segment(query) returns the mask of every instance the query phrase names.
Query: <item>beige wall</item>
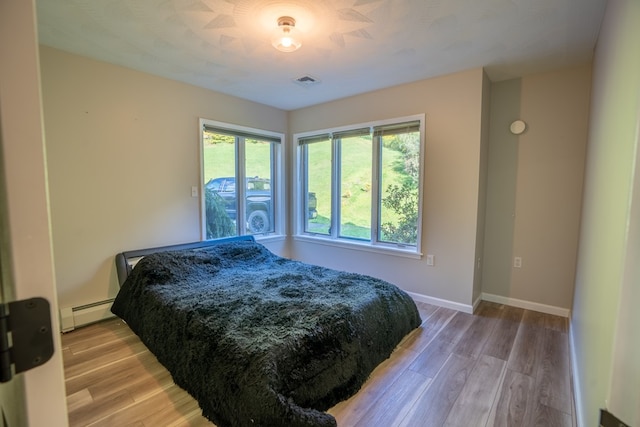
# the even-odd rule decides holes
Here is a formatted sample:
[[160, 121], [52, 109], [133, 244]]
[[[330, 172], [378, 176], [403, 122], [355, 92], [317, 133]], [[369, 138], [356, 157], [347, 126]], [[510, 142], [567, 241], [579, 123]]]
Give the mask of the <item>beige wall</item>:
[[484, 74], [481, 68], [455, 74], [394, 87], [290, 112], [290, 132], [295, 133], [423, 113], [426, 117], [422, 252], [435, 255], [435, 267], [427, 266], [424, 258], [419, 260], [339, 248], [298, 241], [292, 242], [292, 255], [304, 261], [322, 264], [335, 268], [371, 274], [388, 280], [411, 292], [449, 301], [470, 307], [473, 302], [479, 200]]
[[509, 132], [509, 124], [520, 117], [520, 97], [521, 82], [519, 78], [492, 84], [490, 118], [490, 144], [488, 166], [489, 171], [488, 175], [485, 229], [485, 246], [482, 276], [483, 292], [508, 297], [510, 293], [512, 268], [516, 190], [518, 167], [518, 143], [519, 137]]
[[475, 267], [473, 286], [472, 301], [476, 302], [480, 300], [482, 295], [482, 275], [485, 255], [484, 251], [486, 235], [486, 223], [489, 164], [490, 133], [491, 123], [490, 119], [491, 115], [491, 98], [492, 84], [485, 72], [483, 79], [482, 112], [480, 157], [479, 162], [480, 174], [478, 186], [478, 198], [476, 240], [476, 252]]
[[593, 73], [593, 90], [581, 232], [571, 326], [571, 336], [575, 370], [578, 413], [584, 426], [597, 425], [599, 408], [607, 407], [629, 425], [640, 425], [640, 341], [637, 336], [640, 319], [637, 307], [640, 290], [640, 276], [638, 258], [640, 243], [639, 187], [640, 161], [638, 156], [640, 120], [640, 57], [637, 52], [640, 38], [640, 2], [633, 0], [616, 0], [608, 3], [596, 50]]
[[69, 307], [103, 300], [116, 296], [117, 286], [113, 259], [115, 254], [124, 250], [200, 240], [200, 216], [199, 199], [191, 197], [191, 187], [200, 184], [200, 154], [198, 118], [205, 118], [286, 133], [287, 115], [284, 111], [143, 73], [70, 54], [48, 47], [41, 47], [42, 80], [55, 264], [60, 307]]
[[[585, 66], [529, 76], [512, 81], [495, 83], [492, 99], [492, 118], [487, 216], [487, 238], [485, 242], [485, 264], [483, 280], [483, 292], [491, 295], [538, 304], [540, 308], [569, 310], [572, 302], [580, 218], [583, 174], [586, 150], [591, 73], [590, 64]], [[523, 119], [527, 124], [527, 130], [520, 137], [509, 133], [509, 124], [516, 119]], [[522, 268], [513, 268], [513, 259], [517, 256], [522, 258]]]

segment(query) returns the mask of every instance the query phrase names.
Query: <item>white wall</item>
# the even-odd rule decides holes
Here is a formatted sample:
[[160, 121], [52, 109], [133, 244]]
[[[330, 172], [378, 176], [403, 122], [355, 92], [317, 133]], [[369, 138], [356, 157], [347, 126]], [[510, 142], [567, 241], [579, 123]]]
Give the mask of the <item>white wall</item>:
[[36, 26], [34, 0], [24, 1], [0, 1], [0, 176], [0, 265], [2, 286], [0, 302], [42, 297], [50, 302], [54, 352], [49, 362], [17, 375], [12, 381], [0, 384], [0, 393], [2, 408], [2, 425], [67, 426], [67, 412], [64, 388], [63, 364], [58, 325], [56, 289], [52, 251], [47, 185], [45, 149], [44, 143]]
[[[40, 50], [42, 69], [42, 80], [55, 265], [60, 307], [71, 307], [112, 298], [118, 292], [113, 256], [124, 250], [200, 240], [200, 216], [199, 199], [191, 197], [191, 187], [199, 185], [200, 139], [198, 119], [205, 118], [286, 133], [287, 115], [284, 111], [117, 66], [85, 58], [43, 46]], [[281, 253], [284, 242], [269, 245], [275, 251]]]
[[574, 361], [578, 414], [584, 426], [597, 425], [599, 408], [608, 407], [617, 416], [630, 425], [640, 425], [640, 341], [637, 336], [640, 319], [637, 307], [640, 288], [640, 274], [638, 266], [640, 216], [638, 212], [640, 178], [638, 151], [640, 122], [640, 56], [638, 52], [640, 36], [640, 2], [633, 0], [611, 0], [608, 4], [597, 46], [594, 61], [591, 112], [578, 262], [571, 325], [571, 337]]
[[296, 133], [424, 113], [426, 117], [422, 252], [435, 255], [435, 267], [427, 266], [424, 257], [419, 260], [321, 245], [293, 240], [291, 252], [295, 258], [340, 269], [365, 273], [384, 278], [411, 292], [445, 300], [467, 307], [472, 306], [476, 264], [478, 231], [480, 193], [483, 92], [486, 88], [483, 69], [475, 69], [455, 74], [394, 87], [290, 112], [289, 127], [291, 134]]
[[[491, 139], [489, 153], [489, 174], [485, 250], [485, 264], [483, 272], [483, 292], [512, 302], [525, 301], [532, 304], [531, 308], [568, 315], [572, 300], [578, 242], [584, 166], [586, 151], [591, 75], [590, 64], [493, 84], [491, 116]], [[527, 130], [520, 136], [512, 135], [509, 130], [510, 122], [522, 118], [527, 124]], [[522, 258], [522, 268], [513, 268], [513, 259], [517, 256]]]

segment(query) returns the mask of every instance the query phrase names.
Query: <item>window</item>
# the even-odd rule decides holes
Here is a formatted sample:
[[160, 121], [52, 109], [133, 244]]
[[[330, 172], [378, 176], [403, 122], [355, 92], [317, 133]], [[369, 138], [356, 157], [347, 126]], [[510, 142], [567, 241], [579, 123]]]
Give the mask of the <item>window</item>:
[[392, 248], [419, 254], [421, 214], [421, 181], [423, 116], [414, 116], [407, 118], [331, 130], [307, 133], [296, 136], [298, 147], [300, 194], [300, 220], [299, 235], [346, 243], [364, 244], [381, 248]]
[[[282, 210], [277, 202], [281, 198], [278, 191], [279, 162], [282, 138], [282, 134], [235, 126], [201, 119], [202, 137], [202, 174], [203, 238], [210, 239], [248, 234], [261, 235], [278, 233], [278, 214]], [[237, 220], [244, 217], [242, 222]]]

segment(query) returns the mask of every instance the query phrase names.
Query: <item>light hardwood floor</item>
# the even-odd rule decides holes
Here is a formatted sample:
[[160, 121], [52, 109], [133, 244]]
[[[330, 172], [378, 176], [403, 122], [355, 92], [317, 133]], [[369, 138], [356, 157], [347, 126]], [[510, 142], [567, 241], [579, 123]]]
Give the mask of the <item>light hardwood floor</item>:
[[[328, 410], [336, 417], [339, 427], [494, 426], [576, 427], [569, 354], [567, 318], [559, 317], [482, 301], [474, 315], [421, 303], [417, 303], [423, 318], [422, 325], [406, 337], [389, 359], [379, 365], [359, 393]], [[197, 402], [173, 383], [170, 375], [123, 322], [116, 318], [63, 334], [62, 339], [70, 426], [214, 426], [201, 415]]]

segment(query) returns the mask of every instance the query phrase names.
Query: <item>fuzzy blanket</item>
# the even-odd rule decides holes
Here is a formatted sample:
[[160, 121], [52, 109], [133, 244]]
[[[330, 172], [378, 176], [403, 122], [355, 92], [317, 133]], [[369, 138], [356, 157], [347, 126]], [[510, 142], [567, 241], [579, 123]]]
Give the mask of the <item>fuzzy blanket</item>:
[[257, 242], [232, 242], [197, 250], [154, 253], [141, 260], [123, 285], [112, 307], [113, 313], [122, 318], [170, 372], [176, 384], [188, 391], [199, 403], [205, 416], [220, 427], [267, 426], [307, 427], [336, 426], [336, 420], [324, 411], [358, 391], [373, 369], [388, 357], [403, 337], [422, 322], [415, 305], [409, 296], [394, 285], [368, 276], [342, 272], [289, 260], [276, 256]]

